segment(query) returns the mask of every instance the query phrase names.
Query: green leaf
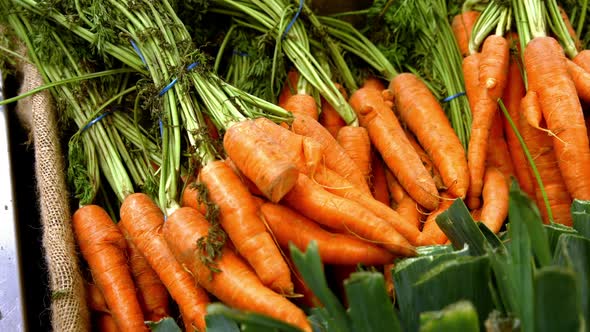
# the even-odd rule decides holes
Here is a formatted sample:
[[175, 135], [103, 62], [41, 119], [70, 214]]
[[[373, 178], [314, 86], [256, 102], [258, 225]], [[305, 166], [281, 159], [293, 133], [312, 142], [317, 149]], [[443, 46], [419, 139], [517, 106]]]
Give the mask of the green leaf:
[[325, 306], [329, 314], [328, 326], [331, 327], [330, 331], [350, 331], [350, 322], [343, 306], [338, 299], [330, 289], [327, 284], [323, 268], [318, 251], [317, 243], [313, 240], [308, 246], [306, 252], [302, 253], [297, 247], [290, 243], [290, 250], [292, 258], [299, 272], [308, 286], [319, 299], [321, 303]]
[[575, 199], [574, 200], [571, 207], [571, 211], [572, 215], [574, 228], [583, 236], [590, 239], [590, 201], [587, 201]]
[[580, 331], [583, 323], [582, 318], [582, 312], [579, 288], [577, 285], [575, 273], [573, 270], [561, 267], [549, 266], [541, 269], [535, 274], [534, 283], [535, 292], [534, 301], [535, 312], [534, 331], [540, 332], [567, 331]]
[[[221, 320], [221, 319], [213, 317], [213, 323], [220, 324], [212, 328], [220, 328], [214, 330], [209, 327], [211, 320], [210, 316], [214, 316], [218, 315], [223, 316], [239, 324], [243, 324], [245, 326], [249, 326], [251, 332], [253, 327], [258, 327], [258, 331], [271, 331], [294, 332], [302, 332], [299, 328], [279, 320], [261, 314], [250, 312], [246, 312], [241, 310], [230, 308], [220, 303], [213, 303], [207, 306], [207, 312], [206, 321], [208, 325], [207, 327], [207, 331], [221, 332], [232, 331], [236, 327]], [[224, 329], [226, 326], [228, 330]]]
[[503, 247], [504, 245], [498, 236], [492, 231], [483, 223], [477, 221], [477, 225], [482, 233], [487, 242], [492, 248], [496, 248]]
[[156, 322], [149, 321], [145, 323], [150, 329], [151, 331], [158, 332], [178, 332], [182, 331], [177, 324], [173, 318], [169, 317], [166, 317]]
[[351, 274], [350, 278], [345, 281], [344, 285], [349, 305], [349, 315], [352, 321], [352, 326], [354, 331], [401, 331], [401, 327], [397, 315], [394, 310], [393, 306], [386, 292], [383, 274], [372, 272], [357, 272]]
[[205, 317], [207, 331], [220, 332], [239, 332], [240, 330], [238, 324], [234, 321], [227, 317], [221, 314], [207, 314]]
[[485, 238], [479, 228], [475, 223], [469, 211], [461, 199], [456, 199], [450, 207], [436, 218], [437, 223], [441, 229], [447, 236], [453, 245], [455, 249], [459, 249], [463, 248], [465, 244], [469, 244], [470, 253], [473, 255], [481, 255], [485, 254], [484, 244]]
[[554, 254], [559, 239], [562, 234], [577, 234], [576, 230], [570, 227], [555, 223], [553, 224], [544, 225], [545, 232], [547, 236], [549, 242], [550, 252]]
[[440, 332], [451, 331], [474, 332], [480, 331], [479, 325], [480, 326], [477, 312], [472, 303], [468, 301], [460, 301], [447, 306], [439, 311], [430, 311], [421, 313], [420, 318], [420, 332]]
[[579, 287], [579, 292], [581, 300], [582, 310], [586, 324], [590, 323], [590, 240], [581, 236], [568, 234], [565, 234], [560, 237], [554, 256], [554, 263], [561, 266], [566, 266], [574, 270], [576, 281]]

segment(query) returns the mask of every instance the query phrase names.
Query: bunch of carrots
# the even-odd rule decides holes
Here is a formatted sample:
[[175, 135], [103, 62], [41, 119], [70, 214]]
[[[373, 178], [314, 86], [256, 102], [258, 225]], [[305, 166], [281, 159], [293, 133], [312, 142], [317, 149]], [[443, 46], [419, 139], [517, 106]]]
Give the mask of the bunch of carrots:
[[[501, 232], [508, 213], [508, 187], [513, 178], [536, 201], [546, 223], [572, 224], [569, 207], [574, 198], [590, 200], [590, 149], [581, 101], [590, 102], [590, 59], [555, 1], [514, 1], [509, 5], [492, 0], [466, 9], [446, 23], [457, 41], [449, 51], [463, 59], [461, 71], [465, 94], [453, 98], [467, 98], [471, 117], [459, 136], [442, 103], [430, 89], [432, 82], [414, 72], [397, 72], [367, 37], [349, 38], [362, 35], [350, 25], [302, 11], [315, 28], [327, 24], [332, 58], [340, 46], [366, 60], [376, 74], [356, 82], [346, 74], [344, 81], [324, 83], [333, 59], [317, 50], [317, 61], [311, 55], [317, 44], [309, 40], [301, 20], [289, 26], [282, 18], [275, 39], [287, 38], [284, 47], [295, 65], [276, 77], [286, 77], [275, 100], [268, 100], [272, 87], [260, 93], [242, 91], [203, 69], [191, 75], [192, 65], [165, 96], [159, 121], [163, 153], [138, 167], [137, 177], [125, 175], [133, 160], [124, 157], [124, 149], [99, 150], [101, 172], [128, 180], [109, 180], [120, 204], [112, 212], [89, 199], [73, 215], [72, 224], [79, 249], [90, 271], [86, 297], [101, 331], [137, 331], [149, 329], [145, 323], [171, 316], [179, 317], [187, 331], [206, 331], [207, 306], [213, 297], [234, 308], [260, 313], [284, 321], [307, 331], [313, 330], [301, 306], [322, 306], [297, 272], [287, 253], [291, 243], [303, 251], [312, 240], [317, 243], [321, 260], [346, 276], [360, 264], [383, 270], [393, 295], [390, 271], [397, 258], [416, 256], [416, 246], [446, 244], [448, 240], [435, 221], [457, 198], [465, 200], [475, 218], [495, 233]], [[177, 67], [185, 63], [176, 58], [189, 37], [167, 0], [157, 10], [147, 6], [138, 15], [119, 8], [132, 33], [142, 40], [142, 26], [164, 31], [167, 55]], [[102, 45], [111, 56], [163, 85], [170, 75], [166, 61], [154, 61], [160, 41], [151, 34], [144, 44], [130, 46], [116, 40]], [[216, 0], [214, 11], [221, 13], [245, 11], [239, 24], [256, 29], [275, 24], [283, 2], [275, 0], [258, 9], [230, 1]], [[56, 9], [48, 17], [86, 40], [92, 40], [92, 29], [71, 26]], [[57, 82], [59, 68], [47, 66], [41, 52], [33, 61], [46, 72], [45, 80]], [[190, 168], [180, 167], [181, 128], [190, 147]], [[139, 130], [128, 135], [138, 148], [152, 142]], [[44, 13], [33, 0], [14, 0], [22, 8]], [[90, 114], [79, 113], [78, 127], [93, 120]], [[9, 21], [14, 30], [28, 25], [24, 19]], [[159, 190], [142, 190], [147, 179], [159, 185]], [[555, 31], [552, 37], [545, 28], [546, 11]], [[186, 125], [162, 127], [162, 119]], [[123, 125], [103, 124], [109, 130], [122, 130]], [[175, 21], [174, 34], [162, 21]], [[98, 126], [82, 129], [97, 136]], [[72, 60], [70, 73], [82, 71]], [[92, 99], [109, 98], [97, 90]], [[344, 62], [338, 61], [338, 68], [347, 71]], [[468, 128], [468, 144], [462, 141]], [[245, 57], [239, 66], [248, 68]], [[221, 145], [212, 144], [219, 137]]]

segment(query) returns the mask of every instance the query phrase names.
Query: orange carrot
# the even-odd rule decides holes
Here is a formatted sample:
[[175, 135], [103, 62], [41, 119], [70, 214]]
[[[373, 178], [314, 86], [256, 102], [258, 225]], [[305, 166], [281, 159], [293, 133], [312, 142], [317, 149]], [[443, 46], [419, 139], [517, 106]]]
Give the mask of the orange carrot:
[[101, 207], [94, 205], [87, 205], [77, 209], [72, 218], [73, 229], [82, 255], [87, 262], [93, 277], [104, 298], [116, 324], [122, 331], [148, 331], [135, 291], [135, 286], [127, 265], [126, 248], [126, 241], [119, 229], [106, 212]]
[[397, 76], [392, 80], [389, 87], [395, 96], [396, 110], [403, 122], [407, 124], [411, 132], [414, 133], [420, 144], [431, 158], [436, 168], [440, 172], [443, 182], [449, 193], [457, 197], [465, 197], [469, 184], [469, 173], [464, 149], [442, 108], [434, 96], [423, 82], [413, 74], [404, 73]]
[[374, 265], [383, 264], [394, 261], [394, 256], [385, 250], [379, 247], [345, 234], [332, 233], [322, 229], [319, 225], [289, 208], [281, 205], [270, 203], [265, 203], [260, 207], [260, 211], [266, 223], [273, 235], [276, 241], [284, 248], [288, 248], [288, 244], [291, 242], [301, 250], [305, 250], [310, 242], [313, 240], [317, 241], [319, 253], [323, 263], [330, 264], [349, 264], [353, 265], [361, 263], [367, 265]]
[[590, 72], [590, 49], [580, 51], [572, 60], [575, 63], [581, 67], [584, 68], [585, 71]]
[[486, 159], [487, 161], [487, 165], [498, 168], [508, 180], [514, 173], [514, 168], [513, 164], [506, 140], [504, 137], [503, 126], [503, 115], [499, 112], [495, 115], [490, 132]]
[[303, 114], [310, 117], [317, 121], [319, 116], [318, 112], [318, 108], [315, 100], [313, 96], [306, 94], [299, 93], [294, 95], [293, 95], [286, 100], [285, 103], [279, 103], [279, 106], [292, 113], [295, 115]]
[[119, 223], [119, 227], [127, 240], [127, 253], [130, 269], [137, 288], [138, 298], [146, 320], [153, 321], [157, 321], [170, 315], [168, 292], [156, 273], [151, 267], [144, 256], [140, 252], [133, 242], [130, 239], [128, 233], [123, 224]]
[[[549, 202], [553, 216], [554, 222], [568, 225], [572, 224], [570, 209], [572, 199], [567, 189], [558, 165], [558, 161], [551, 137], [544, 132], [537, 130], [529, 125], [523, 114], [519, 120], [519, 125], [523, 139], [533, 158], [544, 186]], [[537, 203], [545, 223], [549, 223], [548, 213], [539, 187], [535, 181], [535, 194]], [[529, 91], [522, 101], [521, 109], [532, 108], [540, 108], [539, 102], [535, 93]], [[532, 175], [532, 169], [530, 171]]]
[[277, 104], [280, 105], [286, 103], [287, 99], [296, 93], [297, 88], [297, 83], [299, 79], [299, 73], [293, 69], [288, 72], [286, 81], [284, 83], [278, 98]]
[[438, 193], [434, 181], [422, 164], [419, 157], [409, 142], [397, 119], [390, 108], [388, 108], [380, 92], [370, 88], [361, 88], [352, 95], [349, 102], [359, 117], [360, 124], [367, 129], [372, 143], [380, 153], [387, 166], [391, 170], [407, 192], [421, 205], [429, 209], [435, 209], [439, 204]]
[[590, 177], [584, 175], [590, 174], [590, 148], [581, 106], [572, 80], [567, 71], [567, 64], [564, 52], [558, 42], [550, 37], [540, 37], [534, 39], [527, 44], [524, 55], [525, 64], [530, 90], [535, 91], [538, 95], [539, 104], [548, 128], [554, 135], [553, 144], [562, 176], [570, 194], [574, 198], [585, 200], [590, 199]]
[[[224, 161], [227, 166], [229, 166], [240, 179], [245, 186], [246, 184], [246, 186], [252, 195], [260, 196], [264, 196], [264, 195], [252, 181], [243, 174], [231, 159], [227, 158]], [[204, 216], [206, 214], [205, 213], [199, 210]]]
[[305, 216], [329, 228], [356, 236], [379, 245], [389, 250], [393, 253], [405, 256], [415, 256], [415, 249], [403, 236], [398, 233], [391, 223], [378, 217], [369, 210], [358, 203], [331, 193], [325, 190], [321, 186], [300, 173], [297, 183], [284, 199], [287, 204]]
[[484, 179], [484, 183], [482, 195], [483, 202], [480, 219], [489, 229], [495, 233], [499, 232], [508, 214], [508, 203], [509, 191], [507, 179], [501, 171], [494, 167], [487, 167]]
[[479, 82], [481, 86], [488, 90], [493, 100], [495, 100], [501, 97], [506, 84], [509, 62], [509, 50], [510, 46], [508, 40], [502, 36], [496, 35], [490, 35], [485, 40], [482, 47], [480, 62]]
[[[503, 117], [504, 121], [504, 126], [506, 139], [514, 168], [515, 175], [522, 190], [530, 196], [534, 197], [534, 190], [533, 177], [528, 168], [528, 162], [518, 139], [515, 133], [505, 117]], [[508, 76], [508, 82], [502, 98], [509, 114], [516, 126], [519, 130], [519, 121], [521, 110], [521, 100], [525, 94], [525, 88], [521, 73], [517, 55], [512, 55]]]
[[89, 309], [92, 311], [110, 314], [110, 310], [109, 310], [106, 302], [102, 293], [96, 284], [90, 283], [86, 283], [86, 301]]
[[269, 200], [273, 202], [278, 202], [293, 186], [297, 179], [298, 172], [296, 166], [292, 163], [285, 160], [279, 147], [276, 143], [269, 139], [261, 133], [253, 130], [254, 127], [249, 124], [252, 120], [246, 120], [230, 127], [226, 132], [224, 136], [224, 147], [227, 154], [246, 177], [253, 181]]
[[338, 133], [336, 138], [338, 143], [355, 163], [365, 178], [367, 183], [370, 183], [369, 179], [371, 174], [371, 142], [367, 130], [363, 127], [343, 126]]
[[570, 75], [574, 83], [579, 98], [586, 102], [590, 102], [590, 72], [585, 71], [584, 69], [572, 61], [568, 59], [567, 62], [567, 68]]
[[469, 47], [469, 42], [474, 25], [476, 21], [479, 16], [480, 12], [476, 11], [465, 11], [453, 17], [452, 23], [452, 30], [462, 55], [464, 58], [470, 54]]
[[[319, 116], [319, 123], [327, 129], [334, 138], [336, 138], [339, 130], [346, 125], [346, 123], [335, 109], [323, 98], [321, 100], [321, 106], [322, 110]], [[345, 99], [347, 99], [346, 96], [345, 94]], [[339, 87], [339, 85], [336, 86]]]
[[183, 315], [183, 320], [190, 326], [204, 331], [206, 326], [205, 322], [206, 308], [209, 300], [205, 291], [196, 284], [191, 276], [175, 258], [162, 235], [162, 228], [164, 224], [164, 216], [156, 204], [146, 194], [136, 193], [126, 197], [120, 208], [121, 223], [128, 233], [130, 238], [166, 287], [172, 298], [178, 305]]
[[384, 267], [384, 278], [386, 289], [387, 294], [394, 299], [395, 295], [395, 289], [393, 279], [393, 270], [396, 266], [392, 263], [393, 264], [385, 264]]
[[94, 319], [95, 321], [94, 325], [97, 329], [97, 331], [104, 332], [117, 332], [121, 330], [117, 327], [117, 326], [115, 321], [111, 315], [109, 314], [102, 313], [97, 315], [96, 315]]
[[216, 268], [221, 272], [212, 272], [208, 266], [198, 258], [200, 254], [204, 255], [197, 245], [198, 240], [209, 235], [209, 223], [197, 210], [182, 207], [171, 214], [163, 228], [163, 235], [177, 260], [190, 271], [196, 281], [228, 306], [259, 313], [290, 323], [306, 331], [312, 330], [303, 311], [283, 297], [264, 286], [249, 266], [231, 250], [226, 246], [222, 249], [221, 256], [216, 259]]
[[405, 220], [409, 222], [419, 230], [423, 224], [421, 220], [422, 216], [417, 203], [410, 197], [390, 171], [386, 171], [386, 179], [390, 194], [395, 206], [395, 211]]
[[432, 177], [438, 190], [446, 190], [446, 188], [442, 181], [442, 177], [429, 156], [415, 139], [412, 133], [405, 131], [407, 137], [410, 143], [420, 158], [425, 168], [429, 173]]
[[385, 173], [386, 169], [382, 159], [378, 154], [374, 152], [371, 156], [372, 182], [371, 180], [373, 197], [378, 201], [382, 203], [387, 206], [390, 206], [390, 196]]
[[451, 206], [454, 201], [452, 198], [452, 196], [445, 192], [440, 195], [444, 198], [441, 203], [438, 209], [430, 213], [427, 218], [424, 224], [422, 232], [419, 241], [422, 245], [445, 244], [448, 240], [446, 235], [442, 231], [436, 222], [436, 217], [445, 211]]
[[375, 77], [368, 77], [363, 83], [362, 87], [365, 88], [371, 88], [380, 91], [380, 92], [384, 90], [385, 88], [385, 86], [381, 80]]
[[258, 211], [256, 203], [246, 187], [232, 169], [222, 161], [213, 161], [204, 166], [199, 175], [199, 180], [207, 186], [209, 198], [219, 207], [221, 225], [231, 239], [239, 254], [249, 262], [264, 285], [281, 294], [293, 294], [293, 284], [290, 278], [290, 271], [280, 252], [266, 228], [263, 221], [258, 217]]
[[199, 199], [199, 194], [196, 181], [194, 181], [188, 184], [187, 184], [182, 193], [181, 200], [181, 206], [186, 206], [191, 207], [198, 210], [200, 213], [205, 214], [207, 209], [206, 205], [203, 201]]

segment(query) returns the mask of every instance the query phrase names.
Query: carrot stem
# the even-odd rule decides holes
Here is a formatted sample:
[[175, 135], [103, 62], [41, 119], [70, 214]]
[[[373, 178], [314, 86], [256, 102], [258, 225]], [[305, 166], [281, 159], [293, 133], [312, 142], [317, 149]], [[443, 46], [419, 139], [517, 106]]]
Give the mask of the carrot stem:
[[569, 32], [567, 27], [560, 13], [558, 5], [555, 0], [545, 0], [546, 8], [549, 14], [549, 20], [550, 26], [558, 39], [562, 45], [564, 51], [569, 58], [573, 59], [578, 53], [575, 43], [572, 37]]
[[579, 36], [581, 36], [582, 30], [584, 26], [586, 13], [587, 12], [588, 4], [588, 0], [583, 0], [582, 4], [580, 17], [578, 22], [577, 23], [576, 35]]

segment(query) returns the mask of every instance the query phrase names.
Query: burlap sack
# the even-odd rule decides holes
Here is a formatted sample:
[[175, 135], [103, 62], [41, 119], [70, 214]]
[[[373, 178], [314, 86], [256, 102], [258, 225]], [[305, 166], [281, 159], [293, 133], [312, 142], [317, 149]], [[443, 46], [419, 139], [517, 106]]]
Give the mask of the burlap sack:
[[[90, 331], [89, 315], [85, 299], [85, 290], [82, 276], [80, 272], [73, 233], [71, 225], [71, 217], [65, 178], [65, 168], [59, 140], [59, 133], [56, 120], [56, 116], [49, 91], [47, 90], [19, 101], [17, 108], [19, 118], [28, 123], [34, 148], [36, 177], [43, 235], [43, 247], [48, 269], [51, 295], [51, 309], [52, 329], [59, 332], [74, 331]], [[44, 84], [43, 80], [35, 66], [27, 63], [21, 63], [18, 70], [22, 75], [20, 94]]]

